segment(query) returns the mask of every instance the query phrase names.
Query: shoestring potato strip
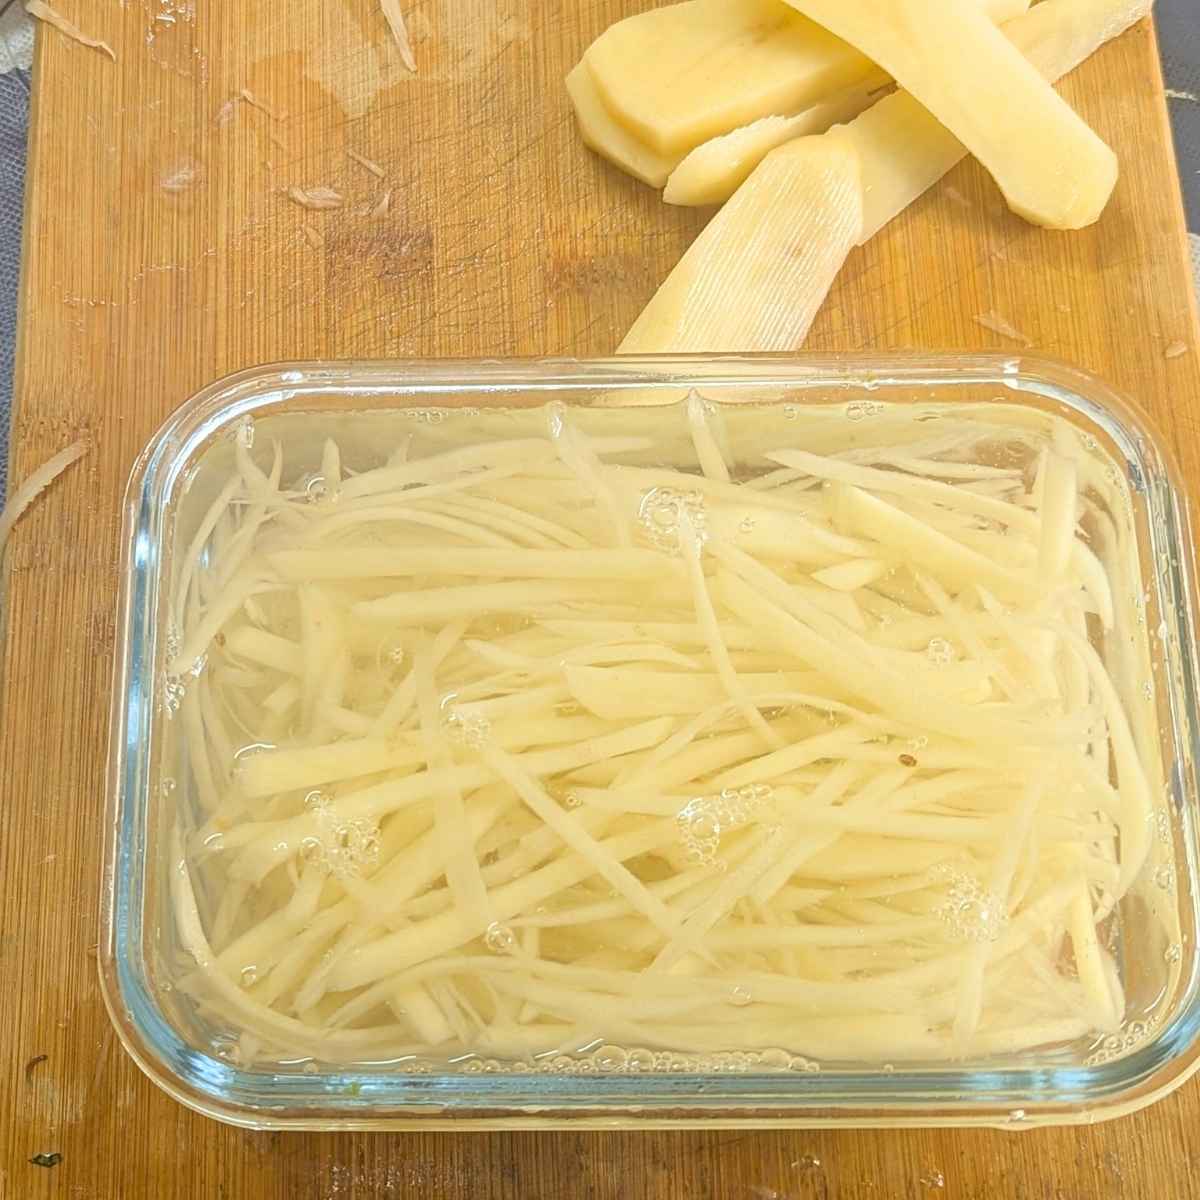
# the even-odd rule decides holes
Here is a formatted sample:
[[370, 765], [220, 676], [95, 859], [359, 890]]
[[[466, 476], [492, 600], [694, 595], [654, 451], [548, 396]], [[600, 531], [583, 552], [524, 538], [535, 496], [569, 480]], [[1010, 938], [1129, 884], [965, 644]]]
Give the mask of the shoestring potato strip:
[[[672, 407], [619, 413], [562, 408], [397, 423], [384, 455], [325, 441], [319, 471], [300, 476], [277, 441], [238, 439], [227, 480], [182, 549], [174, 574], [166, 692], [182, 785], [170, 796], [172, 908], [186, 963], [178, 982], [200, 1010], [232, 1032], [238, 1061], [447, 1063], [474, 1054], [514, 1069], [639, 1053], [710, 1066], [735, 1053], [760, 1064], [933, 1062], [1012, 1054], [1110, 1035], [1125, 1021], [1118, 905], [1168, 853], [1155, 835], [1162, 767], [1129, 495], [1113, 467], [1068, 424], [1017, 406], [927, 408], [871, 403], [869, 421], [817, 406], [715, 406], [695, 393]], [[1177, 940], [1167, 902], [1154, 908], [1165, 941]]]

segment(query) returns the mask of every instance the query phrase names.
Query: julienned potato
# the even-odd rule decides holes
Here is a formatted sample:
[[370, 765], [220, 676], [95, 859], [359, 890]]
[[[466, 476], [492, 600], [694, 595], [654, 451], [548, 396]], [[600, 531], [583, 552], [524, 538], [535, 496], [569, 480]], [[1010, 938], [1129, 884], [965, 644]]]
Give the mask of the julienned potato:
[[865, 1065], [1015, 1052], [1116, 1030], [1126, 1010], [1113, 950], [1115, 907], [1165, 851], [1151, 836], [1162, 779], [1145, 628], [1136, 617], [1136, 546], [1124, 483], [1068, 426], [1014, 407], [913, 409], [873, 404], [869, 422], [828, 409], [716, 409], [694, 393], [685, 405], [617, 414], [546, 410], [412, 426], [398, 413], [393, 452], [346, 469], [338, 445], [326, 443], [319, 473], [301, 477], [276, 444], [238, 445], [231, 474], [183, 555], [174, 590], [182, 786], [172, 795], [174, 912], [189, 964], [179, 981], [206, 1013], [241, 1032], [241, 1060], [445, 1061], [469, 1052], [529, 1065], [535, 1055], [604, 1042], [696, 1054], [770, 1049]]

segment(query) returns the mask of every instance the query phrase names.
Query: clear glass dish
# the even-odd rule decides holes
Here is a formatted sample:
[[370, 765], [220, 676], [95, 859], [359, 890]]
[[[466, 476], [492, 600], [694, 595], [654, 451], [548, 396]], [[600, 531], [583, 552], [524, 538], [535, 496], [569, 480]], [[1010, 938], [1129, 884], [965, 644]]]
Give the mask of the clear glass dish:
[[[115, 660], [100, 945], [100, 976], [109, 1013], [127, 1050], [152, 1079], [178, 1100], [217, 1119], [256, 1128], [551, 1127], [994, 1125], [1013, 1129], [1101, 1120], [1136, 1110], [1178, 1087], [1200, 1064], [1200, 963], [1197, 956], [1196, 657], [1193, 556], [1186, 497], [1170, 455], [1142, 415], [1091, 376], [1052, 362], [994, 356], [796, 358], [704, 356], [654, 359], [292, 364], [247, 371], [206, 388], [168, 419], [134, 466], [125, 502], [119, 636]], [[239, 442], [270, 465], [268, 446], [283, 445], [286, 483], [313, 486], [326, 437], [336, 436], [350, 471], [378, 465], [406, 432], [469, 446], [514, 428], [527, 434], [555, 400], [594, 434], [633, 425], [657, 410], [655, 461], [681, 462], [689, 445], [681, 402], [695, 390], [720, 413], [740, 446], [761, 445], [761, 434], [838, 426], [842, 445], [870, 445], [875, 420], [931, 422], [952, 411], [1076, 436], [1123, 499], [1106, 536], [1127, 539], [1138, 576], [1127, 596], [1132, 628], [1095, 642], [1128, 705], [1143, 703], [1159, 733], [1161, 793], [1153, 799], [1146, 863], [1105, 927], [1126, 1000], [1120, 1027], [1031, 1049], [944, 1061], [831, 1058], [739, 1047], [707, 1059], [651, 1049], [554, 1071], [463, 1054], [456, 1063], [329, 1063], [314, 1059], [243, 1059], [237, 1032], [182, 985], [195, 963], [182, 951], [172, 900], [172, 873], [191, 869], [172, 849], [173, 825], [199, 826], [199, 809], [175, 714], [188, 680], [166, 674], [179, 643], [169, 610], [169, 592], [184, 557], [207, 545], [200, 521], [230, 471]], [[1090, 534], [1101, 555], [1106, 534], [1097, 527]]]

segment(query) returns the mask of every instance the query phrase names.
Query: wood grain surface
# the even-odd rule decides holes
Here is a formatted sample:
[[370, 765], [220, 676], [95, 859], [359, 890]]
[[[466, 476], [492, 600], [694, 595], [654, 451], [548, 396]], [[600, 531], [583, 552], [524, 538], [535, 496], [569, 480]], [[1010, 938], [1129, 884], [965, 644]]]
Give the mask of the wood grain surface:
[[[322, 1197], [558, 1198], [1040, 1197], [1186, 1197], [1200, 1172], [1200, 1081], [1146, 1112], [1103, 1127], [1012, 1134], [972, 1131], [305, 1135], [238, 1132], [186, 1111], [147, 1082], [117, 1044], [99, 998], [94, 961], [120, 496], [133, 458], [167, 412], [216, 375], [269, 359], [607, 353], [707, 216], [673, 209], [588, 153], [576, 138], [561, 79], [591, 38], [645, 0], [408, 0], [420, 75], [405, 75], [374, 0], [57, 0], [58, 9], [116, 49], [117, 63], [44, 30], [39, 39], [12, 472], [18, 479], [76, 436], [92, 450], [22, 523], [7, 555], [0, 770], [0, 1191], [5, 1200]], [[1067, 96], [1120, 154], [1124, 170], [1114, 201], [1098, 227], [1076, 234], [1043, 233], [1008, 215], [990, 181], [970, 162], [852, 258], [809, 339], [811, 348], [1021, 348], [978, 322], [999, 316], [1034, 349], [1092, 369], [1151, 409], [1193, 479], [1200, 478], [1200, 362], [1180, 206], [1153, 31], [1146, 24], [1109, 46], [1064, 85]], [[340, 211], [308, 212], [285, 198], [287, 187], [333, 186], [348, 198]], [[382, 182], [346, 157], [352, 149], [384, 166]], [[236, 100], [245, 88], [272, 112]], [[388, 189], [389, 212], [368, 215]], [[59, 1153], [53, 1167], [29, 1159]]]

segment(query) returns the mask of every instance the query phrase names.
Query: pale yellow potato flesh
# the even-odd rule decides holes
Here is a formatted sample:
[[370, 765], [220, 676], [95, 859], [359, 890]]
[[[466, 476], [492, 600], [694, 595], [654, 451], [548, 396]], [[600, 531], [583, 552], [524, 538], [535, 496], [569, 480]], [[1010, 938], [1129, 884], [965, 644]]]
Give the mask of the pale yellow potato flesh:
[[679, 161], [679, 155], [663, 155], [646, 145], [613, 118], [602, 102], [589, 72], [581, 62], [567, 75], [566, 84], [582, 139], [587, 146], [627, 173], [655, 188], [662, 188]]
[[800, 345], [837, 272], [860, 236], [862, 212], [858, 157], [849, 144], [826, 136], [797, 139], [771, 152], [695, 240], [631, 328], [619, 348], [618, 353], [726, 351], [793, 348]]
[[[858, 151], [862, 170], [863, 204], [862, 242], [866, 241], [954, 167], [968, 152], [965, 146], [906, 91], [899, 91], [881, 100], [835, 134], [847, 137]], [[1150, 13], [1152, 0], [1045, 0], [1024, 15], [1003, 25], [1004, 36], [1051, 83], [1070, 73], [1109, 39], [1113, 38]]]
[[888, 82], [886, 74], [879, 72], [864, 85], [858, 85], [792, 116], [769, 116], [701, 144], [687, 154], [667, 179], [663, 197], [666, 203], [684, 206], [704, 206], [724, 203], [771, 150], [799, 137], [824, 133], [833, 126], [852, 119], [871, 105], [876, 91]]
[[839, 0], [787, 0], [793, 7], [869, 55], [974, 154], [995, 178], [1012, 210], [1033, 223], [1056, 229], [1081, 229], [1097, 220], [1112, 193], [1118, 174], [1116, 155], [1050, 86], [1038, 71], [981, 11], [956, 0], [880, 0], [868, 7]]
[[[614, 119], [649, 147], [662, 154], [681, 154], [707, 140], [767, 116], [794, 114], [873, 75], [877, 69], [867, 57], [788, 7], [782, 0], [690, 0], [641, 13], [614, 24], [589, 47], [583, 59], [596, 84], [599, 97]], [[995, 21], [1002, 21], [1028, 9], [1030, 0], [967, 0]]]
[[[786, 144], [771, 152], [705, 229], [637, 319], [619, 348], [620, 353], [725, 350], [744, 352], [799, 349], [850, 247], [866, 240], [960, 161], [967, 150], [906, 92], [884, 98], [846, 126]], [[1043, 0], [1033, 10], [1007, 23], [1003, 32], [1049, 79], [1058, 79], [1149, 12], [1152, 0]], [[764, 297], [759, 287], [744, 291], [742, 280], [751, 270], [754, 281], [771, 281], [777, 291]], [[768, 198], [772, 187], [791, 199], [776, 206]], [[831, 186], [832, 163], [839, 163], [840, 187]], [[794, 253], [802, 238], [806, 244], [802, 258]], [[827, 153], [833, 145], [841, 147], [842, 157]], [[853, 179], [852, 195], [844, 191]]]

